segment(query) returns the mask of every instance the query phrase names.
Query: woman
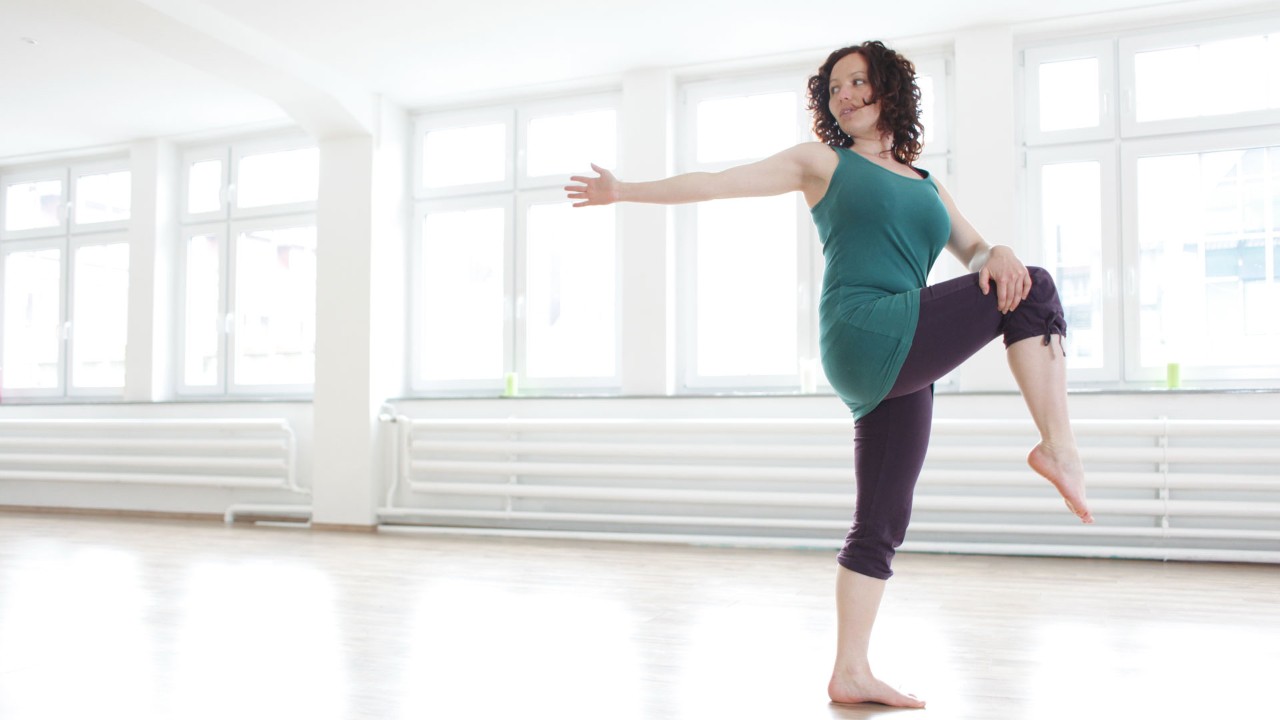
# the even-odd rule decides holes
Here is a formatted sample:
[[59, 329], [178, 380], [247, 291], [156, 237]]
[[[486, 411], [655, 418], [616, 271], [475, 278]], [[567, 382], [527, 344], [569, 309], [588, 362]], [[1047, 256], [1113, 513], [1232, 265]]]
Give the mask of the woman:
[[[877, 41], [834, 51], [809, 82], [809, 105], [819, 142], [803, 143], [761, 161], [715, 173], [689, 173], [654, 182], [621, 183], [608, 171], [593, 165], [598, 177], [573, 177], [566, 191], [577, 207], [618, 202], [679, 203], [802, 191], [822, 237], [826, 265], [819, 309], [822, 364], [832, 386], [854, 415], [857, 500], [853, 524], [840, 554], [837, 584], [838, 650], [828, 692], [834, 702], [923, 707], [923, 701], [894, 689], [873, 676], [868, 661], [868, 643], [896, 547], [901, 545], [909, 519], [913, 492], [928, 445], [933, 401], [932, 384], [996, 337], [1003, 336], [1008, 361], [1042, 439], [1027, 457], [1030, 467], [1050, 481], [1082, 522], [1093, 522], [1086, 503], [1083, 471], [1067, 414], [1063, 312], [1051, 277], [1040, 268], [1026, 268], [1008, 247], [988, 245], [958, 210], [948, 193], [929, 174], [910, 165], [920, 154], [919, 92], [912, 63]], [[974, 273], [925, 288], [927, 274], [944, 246]]]

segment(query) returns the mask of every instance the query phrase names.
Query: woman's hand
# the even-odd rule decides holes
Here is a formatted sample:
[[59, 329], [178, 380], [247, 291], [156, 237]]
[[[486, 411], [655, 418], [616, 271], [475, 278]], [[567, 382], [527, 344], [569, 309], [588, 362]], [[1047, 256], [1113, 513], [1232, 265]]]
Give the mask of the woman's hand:
[[611, 172], [594, 164], [590, 164], [592, 168], [600, 177], [572, 176], [570, 181], [582, 184], [564, 186], [569, 198], [580, 201], [574, 203], [572, 207], [579, 207], [595, 205], [607, 205], [619, 201], [619, 183]]
[[1013, 311], [1024, 298], [1028, 297], [1032, 284], [1031, 277], [1023, 263], [1018, 259], [1009, 247], [998, 245], [991, 248], [979, 273], [978, 282], [984, 295], [990, 294], [990, 282], [995, 280], [999, 312], [1003, 314]]

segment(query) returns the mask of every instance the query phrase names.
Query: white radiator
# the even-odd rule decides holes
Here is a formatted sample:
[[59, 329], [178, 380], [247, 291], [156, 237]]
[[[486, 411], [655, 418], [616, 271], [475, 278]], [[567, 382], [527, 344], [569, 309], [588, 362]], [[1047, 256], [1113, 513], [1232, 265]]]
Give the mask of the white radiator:
[[0, 480], [88, 483], [118, 483], [286, 490], [305, 494], [296, 481], [296, 442], [288, 423], [281, 419], [58, 419], [24, 420], [0, 419]]
[[[394, 479], [378, 518], [384, 527], [430, 528], [438, 532], [482, 532], [766, 546], [837, 548], [847, 530], [854, 503], [852, 424], [849, 420], [696, 419], [452, 420], [395, 418]], [[1078, 420], [1073, 423], [1088, 473], [1090, 506], [1098, 522], [1086, 527], [1070, 515], [1051, 486], [1028, 469], [1024, 457], [1038, 439], [1029, 421], [937, 419], [932, 444], [917, 491], [913, 519], [904, 550], [1280, 562], [1280, 421]]]

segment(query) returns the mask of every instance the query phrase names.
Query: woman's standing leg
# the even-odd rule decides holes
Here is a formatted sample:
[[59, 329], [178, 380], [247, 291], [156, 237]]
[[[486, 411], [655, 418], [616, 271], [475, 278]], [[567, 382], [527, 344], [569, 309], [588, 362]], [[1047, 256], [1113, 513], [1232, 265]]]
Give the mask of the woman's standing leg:
[[910, 394], [887, 399], [856, 423], [855, 458], [858, 497], [853, 524], [840, 555], [836, 592], [838, 625], [837, 654], [828, 690], [832, 701], [848, 703], [873, 702], [902, 707], [923, 707], [924, 703], [881, 682], [872, 673], [868, 658], [870, 638], [896, 547], [901, 544], [909, 521], [914, 488], [927, 450], [932, 417], [933, 389], [926, 387]]

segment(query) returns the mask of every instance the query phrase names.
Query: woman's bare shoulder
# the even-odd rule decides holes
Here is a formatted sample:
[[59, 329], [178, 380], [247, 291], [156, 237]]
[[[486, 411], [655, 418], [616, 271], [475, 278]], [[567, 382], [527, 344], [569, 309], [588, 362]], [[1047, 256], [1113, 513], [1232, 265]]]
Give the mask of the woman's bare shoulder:
[[792, 148], [791, 152], [795, 153], [795, 157], [802, 165], [807, 175], [829, 180], [838, 164], [838, 156], [835, 149], [821, 142], [813, 141], [799, 144]]

